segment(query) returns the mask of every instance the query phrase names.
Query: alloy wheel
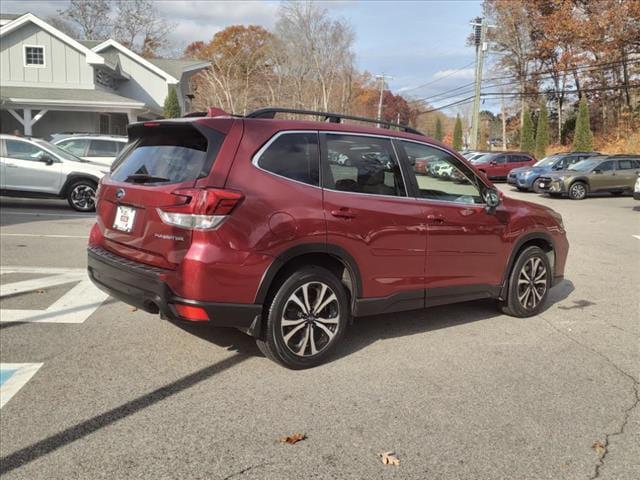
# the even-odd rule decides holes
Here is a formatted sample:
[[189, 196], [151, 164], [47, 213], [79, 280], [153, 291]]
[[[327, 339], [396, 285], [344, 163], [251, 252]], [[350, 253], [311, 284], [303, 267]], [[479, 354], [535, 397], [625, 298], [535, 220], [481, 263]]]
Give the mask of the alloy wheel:
[[523, 264], [518, 277], [518, 300], [522, 307], [528, 310], [532, 310], [536, 308], [545, 295], [547, 288], [547, 269], [544, 261], [538, 257], [532, 257]]
[[585, 197], [586, 195], [586, 187], [581, 183], [574, 183], [571, 187], [570, 191], [571, 195], [572, 198], [577, 199], [581, 199]]
[[303, 357], [313, 356], [323, 351], [329, 346], [336, 335], [339, 327], [340, 309], [338, 299], [335, 293], [327, 284], [317, 281], [304, 283], [290, 295], [285, 304], [282, 315], [280, 328], [283, 341], [289, 351], [298, 356]]
[[71, 202], [73, 203], [73, 206], [80, 210], [92, 210], [95, 206], [95, 190], [92, 186], [84, 184], [80, 184], [74, 187], [70, 195]]

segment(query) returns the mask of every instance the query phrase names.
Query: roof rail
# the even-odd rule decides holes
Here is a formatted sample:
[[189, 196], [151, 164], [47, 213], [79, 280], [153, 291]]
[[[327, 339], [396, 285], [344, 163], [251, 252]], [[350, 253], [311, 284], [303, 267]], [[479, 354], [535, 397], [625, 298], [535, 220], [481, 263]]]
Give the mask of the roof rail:
[[317, 111], [295, 109], [285, 108], [271, 107], [256, 110], [246, 115], [246, 118], [250, 118], [273, 119], [277, 113], [285, 113], [303, 115], [324, 117], [326, 122], [335, 123], [342, 123], [342, 120], [351, 120], [377, 124], [388, 129], [392, 127], [408, 133], [424, 136], [421, 132], [405, 125], [368, 118], [342, 114]]

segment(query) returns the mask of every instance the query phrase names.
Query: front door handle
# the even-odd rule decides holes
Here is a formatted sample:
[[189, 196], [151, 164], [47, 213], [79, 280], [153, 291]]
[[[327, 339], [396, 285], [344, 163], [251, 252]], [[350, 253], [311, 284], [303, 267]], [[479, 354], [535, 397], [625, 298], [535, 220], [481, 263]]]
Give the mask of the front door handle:
[[427, 216], [427, 220], [428, 220], [430, 224], [441, 224], [445, 223], [445, 219], [444, 215], [438, 214], [430, 214]]
[[335, 217], [348, 219], [355, 218], [356, 214], [352, 211], [349, 209], [344, 207], [337, 210], [331, 210], [331, 215]]

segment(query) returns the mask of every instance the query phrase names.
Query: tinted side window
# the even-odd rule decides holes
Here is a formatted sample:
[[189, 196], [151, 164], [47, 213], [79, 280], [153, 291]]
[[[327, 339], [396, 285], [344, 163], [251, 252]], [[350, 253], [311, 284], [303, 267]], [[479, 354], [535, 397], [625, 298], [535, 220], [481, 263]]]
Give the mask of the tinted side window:
[[15, 159], [35, 161], [39, 161], [40, 156], [44, 155], [47, 153], [38, 147], [30, 143], [22, 141], [6, 139], [5, 144], [6, 145], [7, 157]]
[[107, 140], [91, 140], [90, 147], [87, 156], [94, 157], [106, 157], [117, 156], [118, 150], [116, 142]]
[[88, 140], [84, 139], [74, 139], [62, 141], [56, 145], [70, 153], [79, 157], [85, 156], [85, 152], [88, 144]]
[[437, 200], [468, 204], [473, 203], [483, 203], [481, 197], [477, 178], [465, 164], [444, 151], [427, 145], [412, 142], [400, 141], [412, 167], [420, 197]]
[[406, 192], [401, 171], [390, 140], [385, 138], [349, 135], [326, 134], [328, 170], [323, 182], [324, 187], [336, 190], [371, 194], [395, 196], [405, 196]]
[[604, 172], [608, 171], [612, 171], [614, 168], [614, 162], [612, 161], [607, 161], [602, 163], [601, 163], [594, 169]]
[[506, 155], [502, 155], [494, 158], [493, 161], [498, 164], [504, 164], [506, 161]]
[[627, 160], [619, 160], [618, 163], [618, 169], [621, 170], [627, 170], [634, 169], [638, 168], [636, 161], [629, 159]]
[[508, 163], [519, 163], [528, 161], [528, 158], [520, 155], [510, 155], [509, 158]]
[[562, 160], [562, 167], [565, 168], [576, 163], [581, 160], [582, 160], [589, 157], [572, 156], [569, 156]]
[[308, 133], [285, 133], [275, 139], [258, 158], [257, 165], [261, 168], [277, 175], [308, 184], [319, 186], [319, 157], [318, 136], [316, 132]]

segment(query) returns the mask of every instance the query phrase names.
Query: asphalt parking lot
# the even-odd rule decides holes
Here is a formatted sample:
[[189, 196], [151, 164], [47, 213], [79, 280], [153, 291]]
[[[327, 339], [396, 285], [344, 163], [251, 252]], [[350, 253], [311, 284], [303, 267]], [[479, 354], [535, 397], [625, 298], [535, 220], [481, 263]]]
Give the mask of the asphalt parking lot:
[[[139, 478], [266, 479], [301, 478], [370, 479], [636, 479], [640, 477], [640, 417], [638, 380], [640, 371], [640, 203], [629, 197], [604, 196], [579, 202], [519, 193], [502, 184], [508, 195], [550, 205], [563, 215], [571, 247], [564, 282], [553, 289], [545, 312], [530, 319], [515, 319], [498, 313], [491, 302], [476, 302], [357, 320], [334, 361], [309, 371], [288, 371], [263, 358], [250, 338], [232, 330], [179, 327], [96, 293], [83, 277], [86, 238], [93, 216], [73, 213], [64, 202], [2, 199], [0, 245], [2, 297], [0, 301], [0, 360], [3, 370], [3, 405], [0, 409], [0, 474], [9, 479]], [[397, 467], [382, 464], [377, 453], [394, 450], [402, 463]], [[281, 437], [295, 433], [305, 433], [307, 439], [292, 446], [278, 442]], [[6, 384], [14, 390], [11, 399], [4, 398]]]

